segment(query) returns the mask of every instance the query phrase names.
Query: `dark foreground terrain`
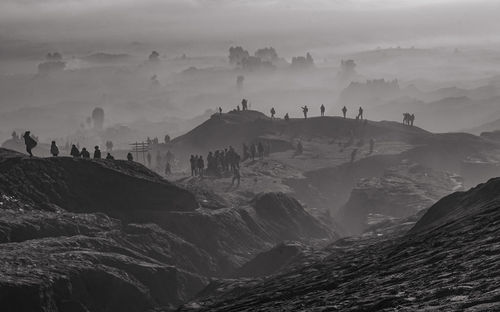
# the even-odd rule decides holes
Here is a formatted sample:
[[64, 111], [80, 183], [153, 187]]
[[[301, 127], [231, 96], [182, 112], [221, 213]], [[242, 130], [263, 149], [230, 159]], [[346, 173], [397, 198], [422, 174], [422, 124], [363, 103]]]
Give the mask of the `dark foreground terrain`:
[[321, 243], [337, 237], [329, 229], [306, 212], [298, 202], [284, 194], [274, 193], [261, 194], [237, 207], [226, 206], [216, 198], [198, 202], [199, 195], [168, 182], [139, 164], [131, 162], [61, 158], [31, 158], [0, 148], [0, 311], [167, 311], [190, 299], [207, 285], [212, 277], [230, 277], [238, 268], [258, 254], [283, 241], [290, 240], [311, 243]]
[[264, 279], [224, 285], [225, 289], [214, 288], [215, 297], [207, 294], [202, 298], [185, 306], [181, 311], [398, 311], [500, 311], [500, 178], [495, 178], [466, 192], [458, 192], [444, 198], [430, 208], [408, 233], [400, 237], [387, 239], [369, 237], [353, 239], [342, 239], [311, 255], [306, 265], [295, 267]]

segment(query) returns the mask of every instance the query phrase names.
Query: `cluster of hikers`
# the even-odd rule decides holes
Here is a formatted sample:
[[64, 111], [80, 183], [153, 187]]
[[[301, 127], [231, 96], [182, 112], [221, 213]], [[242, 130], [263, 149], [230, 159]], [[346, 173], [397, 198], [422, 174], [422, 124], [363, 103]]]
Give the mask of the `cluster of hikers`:
[[244, 161], [251, 158], [253, 161], [257, 157], [260, 159], [262, 159], [270, 154], [271, 147], [269, 143], [263, 144], [265, 143], [259, 142], [257, 143], [253, 143], [248, 146], [247, 144], [243, 143], [243, 161]]
[[223, 150], [210, 151], [207, 156], [206, 161], [206, 169], [205, 166], [205, 162], [202, 155], [191, 155], [190, 159], [191, 171], [191, 176], [198, 176], [202, 177], [206, 174], [217, 176], [221, 176], [225, 173], [232, 172], [239, 170], [241, 158], [239, 154], [236, 152], [232, 146]]
[[415, 116], [414, 114], [406, 113], [404, 113], [403, 116], [403, 124], [411, 126], [413, 126], [414, 122]]
[[[70, 156], [75, 157], [73, 158], [78, 158], [91, 159], [91, 155], [90, 154], [84, 146], [81, 150], [81, 152], [75, 144], [73, 144], [70, 151]], [[96, 159], [101, 159], [102, 157], [101, 151], [99, 147], [100, 146], [95, 146], [94, 149], [93, 158]], [[52, 141], [51, 148], [51, 153], [54, 157], [58, 156], [58, 151], [55, 141]], [[116, 159], [110, 154], [112, 153], [107, 152], [107, 154], [105, 158], [107, 160], [112, 160]], [[54, 153], [54, 151], [57, 151], [57, 153]]]

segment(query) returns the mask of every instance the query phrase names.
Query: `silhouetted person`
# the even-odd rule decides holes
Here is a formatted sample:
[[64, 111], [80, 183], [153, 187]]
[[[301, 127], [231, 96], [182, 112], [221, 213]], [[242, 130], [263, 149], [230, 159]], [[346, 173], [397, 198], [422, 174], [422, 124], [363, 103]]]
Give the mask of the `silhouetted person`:
[[25, 142], [26, 148], [26, 150], [30, 156], [31, 157], [33, 156], [32, 151], [32, 149], [36, 147], [37, 143], [31, 136], [30, 133], [30, 131], [26, 131], [23, 136]]
[[83, 149], [82, 147], [81, 156], [82, 158], [89, 159], [90, 157], [90, 153], [86, 150], [85, 146]]
[[106, 160], [114, 160], [115, 159], [108, 151], [106, 158]]
[[221, 117], [222, 113], [222, 109], [220, 106], [218, 110], [219, 110], [219, 114]]
[[255, 160], [256, 152], [257, 154], [256, 147], [255, 143], [252, 143], [250, 150], [250, 155], [251, 153], [252, 160]]
[[355, 159], [358, 149], [354, 149], [351, 153], [351, 158], [350, 162], [353, 163]]
[[263, 159], [264, 155], [264, 147], [262, 143], [263, 142], [259, 142], [257, 148], [260, 159]]
[[359, 111], [358, 116], [359, 119], [363, 119], [363, 108], [361, 107], [359, 107]]
[[70, 155], [75, 158], [77, 158], [81, 156], [80, 152], [76, 146], [76, 145], [73, 144], [71, 148]]
[[308, 108], [306, 104], [304, 107], [302, 107], [303, 114], [305, 119], [307, 119]]
[[410, 116], [410, 125], [413, 126], [414, 122], [415, 116], [416, 115], [412, 114]]
[[343, 117], [344, 118], [346, 118], [347, 109], [345, 105], [342, 109]]
[[53, 157], [57, 157], [59, 154], [59, 150], [57, 146], [55, 141], [52, 141], [51, 144], [50, 152]]
[[171, 173], [171, 166], [169, 162], [167, 162], [165, 168], [165, 175], [170, 175]]
[[190, 159], [191, 171], [191, 175], [194, 176], [196, 175], [196, 170], [197, 164], [196, 157], [195, 159], [194, 155], [191, 155]]
[[238, 167], [233, 170], [233, 176], [231, 185], [233, 186], [235, 181], [237, 181], [237, 187], [239, 187], [240, 183], [240, 178], [241, 178], [240, 174], [240, 170], [239, 167]]
[[248, 103], [246, 99], [242, 99], [242, 103], [241, 101], [242, 106], [242, 110], [244, 111], [248, 110]]
[[200, 155], [198, 159], [197, 164], [199, 172], [200, 177], [204, 177], [203, 176], [205, 165], [204, 161], [202, 156]]
[[101, 152], [99, 148], [99, 146], [95, 146], [95, 148], [93, 158], [96, 159], [101, 159]]
[[152, 158], [150, 153], [148, 152], [147, 156], [146, 157], [148, 165], [148, 167], [151, 167], [151, 162]]
[[129, 152], [127, 155], [127, 160], [129, 161], [133, 161], [133, 157], [132, 153]]
[[271, 114], [271, 118], [274, 119], [274, 116], [276, 112], [273, 106], [270, 111]]
[[323, 118], [325, 111], [325, 106], [323, 104], [320, 106], [321, 115]]
[[290, 117], [289, 119], [289, 115], [287, 112], [284, 117], [285, 122], [286, 121], [289, 121]]

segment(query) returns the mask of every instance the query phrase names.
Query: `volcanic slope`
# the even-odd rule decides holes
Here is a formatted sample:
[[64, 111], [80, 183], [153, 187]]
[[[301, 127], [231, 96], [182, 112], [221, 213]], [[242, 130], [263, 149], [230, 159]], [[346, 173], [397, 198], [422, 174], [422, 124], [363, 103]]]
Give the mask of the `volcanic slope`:
[[198, 201], [199, 196], [166, 180], [137, 163], [125, 161], [90, 160], [66, 158], [30, 158], [12, 151], [0, 149], [0, 280], [0, 305], [3, 311], [145, 311], [153, 309], [168, 310], [188, 300], [207, 285], [209, 278], [225, 276], [261, 252], [287, 240], [324, 243], [336, 237], [333, 232], [305, 211], [297, 201], [284, 194], [265, 193], [237, 207], [227, 206], [203, 208]]
[[[187, 161], [189, 155], [181, 156], [185, 152], [205, 155], [212, 150], [226, 148], [231, 144], [242, 156], [241, 143], [261, 142], [270, 144], [271, 153], [263, 159], [248, 159], [243, 161], [241, 167], [242, 182], [239, 187], [231, 186], [231, 175], [209, 176], [202, 180], [188, 179], [186, 183], [222, 193], [229, 202], [238, 203], [262, 191], [285, 192], [298, 199], [315, 216], [325, 219], [332, 215], [336, 231], [346, 235], [358, 235], [376, 222], [408, 217], [428, 207], [447, 194], [500, 174], [499, 142], [464, 133], [434, 134], [417, 127], [386, 121], [379, 122], [327, 116], [285, 120], [272, 119], [257, 111], [241, 111], [216, 115], [190, 132], [173, 140], [171, 149]], [[300, 141], [304, 151], [299, 155], [295, 148]], [[373, 150], [369, 145], [373, 139]]]
[[498, 264], [500, 260], [500, 178], [495, 178], [466, 192], [459, 192], [444, 198], [431, 207], [410, 232], [402, 237], [394, 239], [365, 239], [361, 238], [341, 239], [324, 249], [326, 255], [313, 263], [262, 280], [248, 281], [237, 288], [228, 290], [223, 294], [187, 304], [180, 311], [373, 311], [496, 311], [500, 309], [500, 270]]

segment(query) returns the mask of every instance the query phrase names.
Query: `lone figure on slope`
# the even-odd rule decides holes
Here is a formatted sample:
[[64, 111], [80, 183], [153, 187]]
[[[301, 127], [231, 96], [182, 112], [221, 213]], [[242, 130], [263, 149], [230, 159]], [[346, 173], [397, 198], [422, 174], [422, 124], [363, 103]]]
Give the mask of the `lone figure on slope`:
[[322, 104], [320, 107], [321, 116], [323, 117], [325, 112], [325, 106]]
[[308, 108], [306, 104], [303, 108], [302, 106], [303, 115], [304, 113], [304, 118], [307, 119]]
[[57, 157], [59, 154], [59, 150], [57, 146], [55, 141], [52, 141], [51, 144], [50, 152], [53, 157]]
[[31, 158], [33, 155], [31, 151], [37, 144], [36, 140], [31, 137], [30, 132], [31, 131], [26, 131], [23, 136], [25, 142], [26, 148], [26, 150], [30, 156]]
[[344, 120], [346, 117], [347, 109], [345, 105], [342, 109], [343, 116]]

